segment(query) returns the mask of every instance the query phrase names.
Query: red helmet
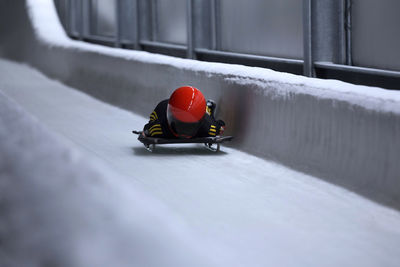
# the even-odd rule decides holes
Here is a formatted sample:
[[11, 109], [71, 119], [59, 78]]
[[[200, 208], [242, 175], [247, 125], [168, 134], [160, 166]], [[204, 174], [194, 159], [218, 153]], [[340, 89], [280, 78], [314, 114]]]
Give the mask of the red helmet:
[[170, 128], [175, 136], [185, 138], [189, 138], [194, 136], [197, 132], [200, 127], [203, 118], [206, 112], [206, 101], [201, 91], [194, 87], [188, 86], [184, 86], [175, 90], [172, 94], [169, 100], [167, 111], [167, 117]]

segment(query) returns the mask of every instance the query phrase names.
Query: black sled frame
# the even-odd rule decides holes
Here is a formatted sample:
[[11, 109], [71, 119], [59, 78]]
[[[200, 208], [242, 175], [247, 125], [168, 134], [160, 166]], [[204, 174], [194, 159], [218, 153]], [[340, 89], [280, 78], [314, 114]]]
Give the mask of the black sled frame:
[[142, 134], [142, 131], [132, 131], [132, 133], [139, 135], [138, 138], [139, 141], [144, 144], [145, 148], [152, 153], [155, 149], [156, 145], [163, 144], [177, 144], [198, 143], [202, 143], [210, 150], [216, 152], [220, 152], [220, 144], [224, 142], [231, 141], [233, 138], [233, 136], [226, 136], [206, 137], [186, 139], [170, 139], [150, 137], [147, 137]]

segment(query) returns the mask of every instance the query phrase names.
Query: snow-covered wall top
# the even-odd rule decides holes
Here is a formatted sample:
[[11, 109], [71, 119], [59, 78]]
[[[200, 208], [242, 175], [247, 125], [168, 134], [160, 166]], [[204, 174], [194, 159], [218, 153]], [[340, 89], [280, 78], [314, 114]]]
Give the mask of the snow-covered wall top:
[[217, 116], [226, 121], [228, 127], [226, 133], [234, 135], [236, 140], [231, 145], [248, 152], [277, 161], [294, 168], [321, 177], [331, 182], [342, 185], [368, 197], [400, 208], [400, 141], [400, 91], [390, 91], [379, 88], [354, 85], [338, 81], [314, 79], [274, 71], [266, 69], [177, 58], [149, 53], [102, 46], [69, 39], [62, 28], [51, 0], [0, 1], [1, 11], [8, 10], [0, 15], [0, 26], [9, 25], [5, 34], [0, 35], [0, 55], [31, 64], [47, 75], [105, 101], [146, 116], [150, 114], [157, 102], [168, 97], [173, 89], [188, 83], [202, 90], [206, 97], [217, 101]]

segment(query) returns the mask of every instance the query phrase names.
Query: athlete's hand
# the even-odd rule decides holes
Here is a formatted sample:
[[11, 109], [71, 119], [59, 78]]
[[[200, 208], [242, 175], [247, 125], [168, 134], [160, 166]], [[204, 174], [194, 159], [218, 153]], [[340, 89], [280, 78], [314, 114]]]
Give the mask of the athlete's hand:
[[223, 134], [225, 130], [225, 126], [221, 126], [220, 128], [219, 135], [222, 135]]
[[220, 135], [222, 135], [224, 133], [225, 129], [225, 122], [222, 120], [218, 120], [217, 123], [220, 127], [219, 134]]
[[147, 137], [148, 136], [148, 132], [149, 131], [146, 130], [142, 131], [142, 135], [143, 137]]

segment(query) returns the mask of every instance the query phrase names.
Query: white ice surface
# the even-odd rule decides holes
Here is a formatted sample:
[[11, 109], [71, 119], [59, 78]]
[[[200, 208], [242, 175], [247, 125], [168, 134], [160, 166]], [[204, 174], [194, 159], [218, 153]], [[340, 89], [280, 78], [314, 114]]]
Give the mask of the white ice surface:
[[343, 189], [310, 176], [232, 149], [223, 147], [223, 153], [214, 154], [199, 146], [186, 145], [158, 147], [156, 153], [148, 153], [131, 133], [131, 129], [140, 129], [147, 119], [98, 101], [86, 95], [47, 78], [37, 71], [26, 66], [0, 60], [0, 90], [18, 103], [39, 120], [89, 157], [94, 157], [126, 179], [125, 183], [145, 188], [146, 192], [161, 201], [174, 213], [178, 214], [186, 225], [203, 240], [200, 244], [214, 244], [211, 257], [221, 257], [224, 263], [235, 262], [240, 266], [389, 266], [400, 266], [400, 213], [379, 205]]
[[300, 93], [317, 97], [323, 99], [329, 99], [345, 101], [368, 109], [393, 113], [400, 114], [400, 91], [394, 91], [386, 90], [381, 88], [355, 85], [335, 80], [325, 80], [312, 78], [274, 71], [269, 69], [230, 64], [205, 62], [194, 60], [184, 59], [139, 51], [135, 51], [124, 49], [120, 49], [91, 44], [70, 39], [64, 32], [56, 14], [54, 4], [52, 0], [27, 0], [27, 6], [29, 15], [39, 40], [48, 45], [97, 53], [107, 55], [111, 57], [121, 58], [150, 64], [165, 65], [172, 66], [178, 69], [190, 70], [196, 72], [203, 72], [210, 76], [219, 75], [224, 75], [229, 82], [256, 86], [262, 90], [267, 94], [273, 94], [279, 97], [287, 97], [291, 94], [296, 94]]
[[[215, 243], [205, 243], [201, 237], [189, 229], [183, 220], [162, 203], [149, 195], [135, 181], [117, 174], [101, 161], [80, 152], [73, 144], [51, 132], [30, 115], [21, 109], [17, 103], [4, 95], [0, 89], [0, 267], [43, 267], [47, 266], [70, 267], [86, 267], [90, 266], [103, 267], [128, 267], [135, 266], [158, 267], [196, 266], [203, 267], [236, 265], [222, 257], [216, 257], [209, 251], [214, 251]], [[0, 88], [16, 89], [8, 83], [16, 78], [0, 75]], [[24, 76], [27, 80], [17, 85], [26, 87], [30, 77]], [[220, 254], [225, 253], [219, 248]]]

